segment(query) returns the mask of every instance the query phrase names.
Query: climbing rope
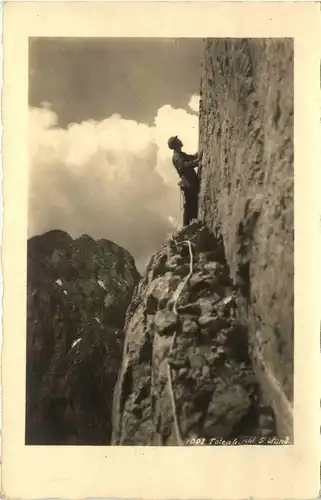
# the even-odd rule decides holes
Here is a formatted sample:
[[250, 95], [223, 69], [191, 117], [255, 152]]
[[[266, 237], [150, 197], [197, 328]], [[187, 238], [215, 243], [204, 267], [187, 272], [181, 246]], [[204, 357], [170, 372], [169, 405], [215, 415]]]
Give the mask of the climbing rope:
[[[174, 421], [174, 426], [177, 442], [180, 446], [184, 444], [183, 443], [179, 427], [175, 398], [173, 390], [172, 380], [171, 369], [169, 364], [168, 362], [167, 367], [168, 385], [173, 415]], [[169, 353], [171, 353], [175, 342], [176, 336], [176, 331], [172, 339], [169, 351]]]
[[188, 244], [189, 250], [190, 262], [190, 266], [189, 273], [186, 277], [184, 281], [178, 286], [174, 293], [173, 298], [174, 299], [173, 310], [173, 311], [177, 317], [178, 316], [177, 307], [177, 303], [180, 295], [182, 291], [188, 282], [193, 273], [193, 257], [191, 241], [187, 240], [180, 243], [184, 244]]
[[[178, 420], [176, 403], [174, 394], [173, 390], [172, 377], [171, 369], [169, 363], [167, 363], [168, 384], [171, 402], [174, 421], [174, 425], [176, 437], [177, 441], [180, 446], [184, 444], [180, 432]], [[184, 280], [176, 290], [174, 294], [173, 312], [178, 316], [177, 307], [177, 303], [182, 291], [188, 282], [193, 273], [193, 260], [192, 245], [190, 240], [187, 240], [181, 243], [183, 244], [187, 244], [189, 248], [190, 264], [190, 268], [189, 273]], [[173, 349], [175, 343], [176, 337], [177, 332], [175, 332], [172, 338], [169, 351], [169, 356]]]

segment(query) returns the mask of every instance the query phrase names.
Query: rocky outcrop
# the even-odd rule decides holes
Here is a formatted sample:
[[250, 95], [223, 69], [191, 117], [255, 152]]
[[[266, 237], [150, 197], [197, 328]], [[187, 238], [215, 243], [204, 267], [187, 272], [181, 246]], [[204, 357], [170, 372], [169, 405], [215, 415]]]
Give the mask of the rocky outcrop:
[[231, 439], [252, 436], [292, 436], [294, 287], [293, 274], [293, 50], [292, 41], [277, 39], [212, 39], [204, 41], [200, 110], [200, 147], [203, 151], [199, 220], [172, 236], [151, 259], [144, 278], [140, 280], [133, 259], [126, 251], [107, 240], [95, 241], [86, 236], [74, 241], [65, 233], [55, 230], [28, 242], [27, 409], [26, 444], [181, 445], [191, 443], [190, 439]]
[[107, 240], [95, 241], [87, 235], [75, 240], [62, 231], [51, 231], [43, 235], [31, 238], [28, 242], [27, 383], [26, 444], [109, 444], [111, 437], [111, 401], [120, 363], [123, 344], [123, 329], [125, 313], [139, 278], [133, 259], [127, 251]]
[[250, 335], [251, 356], [266, 399], [275, 409], [278, 431], [289, 436], [292, 432], [294, 287], [293, 280], [294, 230], [293, 209], [293, 41], [280, 39], [256, 40], [231, 39], [227, 40], [205, 40], [204, 45], [200, 111], [200, 145], [203, 150], [200, 216], [213, 233], [222, 237], [227, 261], [233, 282], [238, 288], [238, 319], [249, 329]]
[[211, 39], [204, 41], [200, 110], [200, 147], [203, 151], [199, 218], [203, 223], [195, 223], [174, 236], [151, 260], [146, 275], [137, 289], [126, 318], [123, 359], [114, 397], [112, 444], [173, 445], [187, 443], [188, 438], [231, 438], [245, 436], [282, 435], [292, 437], [294, 288], [293, 281], [293, 48], [291, 40]]
[[230, 279], [222, 243], [211, 235], [201, 223], [196, 222], [174, 235], [152, 259], [127, 311], [123, 360], [114, 397], [112, 445], [174, 445], [187, 443], [188, 438], [229, 438], [275, 434], [273, 413], [268, 407], [263, 410], [260, 391], [249, 356], [247, 330], [236, 318], [236, 291]]

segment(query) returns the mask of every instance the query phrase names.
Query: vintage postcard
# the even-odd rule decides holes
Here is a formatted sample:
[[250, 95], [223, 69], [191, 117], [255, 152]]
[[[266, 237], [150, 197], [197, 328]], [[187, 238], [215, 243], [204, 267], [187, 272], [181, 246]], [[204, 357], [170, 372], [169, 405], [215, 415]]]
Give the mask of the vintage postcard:
[[2, 370], [3, 398], [3, 494], [7, 499], [70, 498], [200, 499], [211, 498], [315, 498], [319, 489], [319, 342], [317, 249], [313, 227], [318, 215], [317, 181], [319, 125], [320, 10], [318, 4], [290, 3], [135, 2], [87, 3], [8, 3], [4, 10], [3, 162], [4, 223], [3, 244], [4, 308]]

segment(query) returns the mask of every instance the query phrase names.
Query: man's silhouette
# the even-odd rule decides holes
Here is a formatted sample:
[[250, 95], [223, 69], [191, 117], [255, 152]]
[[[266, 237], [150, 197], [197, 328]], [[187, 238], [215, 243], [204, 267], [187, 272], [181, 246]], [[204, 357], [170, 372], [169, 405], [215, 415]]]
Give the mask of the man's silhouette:
[[183, 143], [177, 136], [174, 137], [170, 137], [168, 141], [168, 146], [173, 152], [173, 156], [172, 158], [173, 164], [176, 169], [181, 180], [179, 184], [184, 196], [184, 202], [183, 225], [188, 226], [193, 219], [197, 219], [198, 213], [199, 179], [195, 169], [198, 165], [201, 158], [201, 154], [189, 155], [182, 151]]

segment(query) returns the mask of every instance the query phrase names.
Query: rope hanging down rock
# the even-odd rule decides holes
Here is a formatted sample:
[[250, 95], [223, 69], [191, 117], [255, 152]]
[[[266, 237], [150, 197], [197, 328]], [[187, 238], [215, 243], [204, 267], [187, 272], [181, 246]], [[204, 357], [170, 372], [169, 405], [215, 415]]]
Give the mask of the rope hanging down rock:
[[[180, 446], [184, 444], [180, 432], [178, 420], [176, 403], [174, 394], [173, 390], [172, 377], [171, 369], [169, 363], [167, 364], [168, 384], [169, 390], [172, 408], [174, 421], [174, 425], [176, 437], [177, 441]], [[188, 282], [191, 277], [193, 273], [193, 258], [192, 245], [190, 240], [185, 241], [180, 244], [187, 244], [189, 248], [190, 264], [190, 268], [189, 273], [181, 284], [177, 288], [174, 294], [173, 312], [178, 316], [177, 307], [177, 303], [182, 291]], [[170, 355], [173, 349], [175, 343], [176, 337], [177, 332], [175, 331], [170, 345], [169, 354]], [[172, 240], [176, 243], [175, 239]]]

